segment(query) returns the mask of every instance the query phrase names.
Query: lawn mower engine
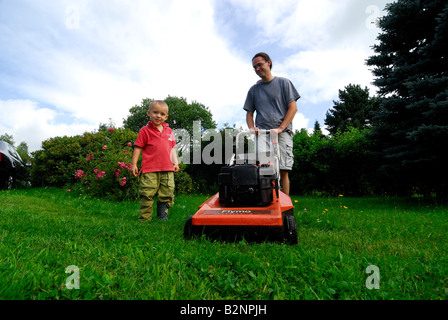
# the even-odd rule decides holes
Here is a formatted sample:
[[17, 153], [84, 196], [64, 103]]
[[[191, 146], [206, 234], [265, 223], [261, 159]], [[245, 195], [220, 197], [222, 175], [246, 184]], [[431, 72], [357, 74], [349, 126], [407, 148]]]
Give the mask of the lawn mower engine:
[[219, 193], [219, 204], [225, 207], [260, 207], [270, 205], [273, 201], [273, 191], [275, 190], [278, 197], [278, 182], [275, 171], [272, 165], [266, 164], [259, 165], [243, 164], [223, 167], [218, 177]]

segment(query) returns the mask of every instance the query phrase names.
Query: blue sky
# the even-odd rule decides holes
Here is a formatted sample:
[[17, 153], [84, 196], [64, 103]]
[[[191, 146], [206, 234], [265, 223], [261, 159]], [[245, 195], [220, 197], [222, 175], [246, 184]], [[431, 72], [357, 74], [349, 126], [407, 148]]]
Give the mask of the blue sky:
[[251, 58], [256, 52], [264, 51], [270, 54], [273, 61], [273, 75], [290, 78], [303, 98], [298, 101], [299, 110], [294, 121], [294, 129], [313, 128], [316, 119], [323, 127], [326, 113], [338, 98], [338, 90], [351, 83], [369, 87], [372, 96], [376, 90], [371, 84], [373, 77], [365, 64], [379, 31], [371, 22], [384, 14], [385, 0], [121, 0], [0, 0], [0, 134], [12, 134], [17, 144], [25, 140], [31, 151], [40, 149], [42, 141], [54, 136], [75, 135], [97, 129], [100, 123], [108, 123], [110, 119], [119, 127], [128, 115], [129, 109], [146, 98], [163, 99], [170, 95], [197, 101], [209, 107], [219, 126], [228, 123], [245, 127], [245, 112], [241, 109], [248, 90], [258, 79], [251, 67]]

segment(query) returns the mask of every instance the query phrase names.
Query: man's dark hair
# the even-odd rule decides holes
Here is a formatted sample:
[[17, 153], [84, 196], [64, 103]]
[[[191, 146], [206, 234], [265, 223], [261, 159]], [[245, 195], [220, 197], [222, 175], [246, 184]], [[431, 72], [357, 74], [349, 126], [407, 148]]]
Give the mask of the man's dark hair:
[[261, 52], [257, 53], [252, 59], [252, 61], [257, 57], [262, 57], [266, 62], [270, 61], [271, 62], [270, 67], [271, 70], [273, 65], [272, 61], [267, 53]]

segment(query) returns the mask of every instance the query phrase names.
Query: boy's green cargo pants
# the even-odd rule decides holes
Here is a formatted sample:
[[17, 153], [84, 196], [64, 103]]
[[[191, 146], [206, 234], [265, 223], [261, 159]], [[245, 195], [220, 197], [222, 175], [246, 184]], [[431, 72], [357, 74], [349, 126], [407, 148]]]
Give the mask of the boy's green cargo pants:
[[157, 211], [158, 218], [162, 220], [168, 220], [168, 209], [172, 207], [174, 203], [174, 172], [152, 172], [142, 174], [140, 178], [139, 195], [140, 193], [140, 215], [139, 220], [144, 221], [152, 221], [154, 197], [157, 196], [158, 200]]

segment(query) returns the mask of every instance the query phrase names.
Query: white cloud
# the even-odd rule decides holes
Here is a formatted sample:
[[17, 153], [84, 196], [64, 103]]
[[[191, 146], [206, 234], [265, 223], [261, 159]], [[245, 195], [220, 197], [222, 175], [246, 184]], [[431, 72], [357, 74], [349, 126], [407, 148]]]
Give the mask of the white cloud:
[[[234, 0], [233, 4], [240, 7], [248, 16], [246, 22], [255, 24], [259, 27], [251, 36], [268, 49], [272, 48], [275, 53], [270, 55], [274, 60], [273, 74], [289, 78], [295, 85], [302, 97], [298, 102], [299, 112], [294, 120], [294, 129], [312, 128], [316, 119], [323, 125], [325, 112], [332, 106], [332, 101], [338, 99], [338, 92], [350, 83], [368, 86], [371, 90], [371, 94], [375, 94], [375, 88], [371, 85], [372, 75], [365, 64], [365, 60], [372, 54], [371, 48], [378, 31], [367, 27], [366, 22], [372, 18], [372, 11], [366, 9], [372, 6], [372, 2], [364, 0], [343, 0], [339, 1], [323, 0], [306, 1]], [[387, 1], [379, 0], [374, 4], [375, 8], [382, 9]], [[282, 51], [289, 52], [284, 55]]]
[[[296, 3], [290, 3], [290, 9], [289, 14], [277, 17], [277, 21], [272, 22], [270, 35], [279, 38], [279, 42], [283, 44], [286, 48], [293, 48], [299, 46], [304, 49], [309, 48], [313, 48], [327, 42], [330, 35], [330, 30], [331, 26], [334, 22], [332, 20], [338, 9], [341, 5], [340, 1], [320, 0], [314, 0], [312, 1], [300, 1]], [[266, 16], [269, 12], [264, 12], [261, 16]]]
[[309, 119], [307, 119], [303, 113], [298, 112], [295, 116], [294, 120], [293, 121], [293, 130], [296, 131], [296, 130], [299, 131], [304, 128], [308, 128], [309, 124]]
[[303, 100], [315, 104], [330, 100], [337, 98], [338, 90], [343, 88], [349, 84], [359, 84], [370, 87], [371, 75], [368, 69], [363, 67], [365, 57], [365, 53], [354, 48], [339, 48], [330, 50], [308, 51], [301, 52], [288, 58], [279, 68], [283, 70], [287, 70], [294, 75], [294, 81], [300, 83]]
[[[365, 12], [366, 0], [312, 0], [230, 0], [233, 6], [240, 8], [244, 13], [240, 15], [239, 19], [244, 19], [245, 23], [257, 26], [255, 33], [251, 37], [268, 46], [274, 44], [284, 48], [306, 50], [337, 45], [342, 38], [351, 36], [359, 32], [363, 33], [365, 28], [363, 22], [367, 17]], [[384, 2], [385, 0], [376, 0], [376, 2]]]
[[[189, 101], [196, 100], [210, 107], [215, 117], [231, 120], [225, 106], [244, 100], [247, 88], [253, 75], [249, 64], [242, 63], [230, 53], [224, 42], [215, 33], [213, 22], [213, 3], [209, 1], [196, 1], [192, 3], [183, 0], [165, 1], [95, 1], [80, 1], [73, 5], [67, 1], [52, 8], [51, 3], [41, 3], [35, 7], [40, 12], [49, 12], [45, 25], [50, 27], [32, 29], [24, 28], [17, 31], [20, 41], [14, 41], [20, 54], [27, 53], [19, 63], [25, 77], [20, 78], [17, 87], [28, 99], [50, 105], [95, 128], [98, 124], [112, 118], [119, 126], [128, 113], [129, 108], [140, 103], [144, 97], [162, 99], [169, 95], [186, 97]], [[231, 69], [247, 70], [236, 77]], [[16, 107], [24, 108], [19, 100]], [[72, 18], [76, 11], [78, 20]], [[62, 13], [59, 17], [52, 10]]]
[[57, 136], [71, 136], [93, 129], [85, 124], [73, 124], [55, 123], [55, 119], [58, 115], [57, 111], [47, 108], [40, 108], [36, 102], [27, 100], [10, 100], [0, 101], [0, 117], [2, 120], [0, 124], [0, 130], [1, 134], [7, 133], [12, 134], [16, 145], [22, 142], [26, 142], [31, 152], [40, 149], [42, 141]]
[[360, 84], [372, 88], [371, 93], [375, 93], [371, 83], [373, 78], [364, 61], [373, 53], [371, 49], [379, 30], [371, 27], [370, 22], [381, 15], [387, 0], [344, 0], [338, 1], [326, 0], [300, 1], [288, 0], [282, 1], [260, 0], [232, 0], [233, 5], [238, 6], [247, 16], [246, 23], [255, 23], [258, 27], [251, 36], [268, 49], [270, 48], [276, 53], [271, 55], [274, 61], [274, 73], [291, 79], [302, 95], [302, 103], [318, 104], [324, 101], [330, 101], [337, 98], [338, 90], [343, 88], [350, 83]]
[[[0, 2], [0, 50], [0, 90], [1, 110], [0, 129], [14, 136], [17, 141], [26, 141], [32, 150], [39, 149], [41, 141], [52, 136], [68, 134], [75, 135], [98, 128], [98, 124], [107, 122], [111, 118], [118, 126], [128, 114], [129, 108], [140, 103], [143, 98], [163, 99], [169, 95], [195, 100], [210, 107], [216, 122], [245, 125], [245, 113], [242, 108], [248, 90], [258, 79], [251, 68], [249, 57], [244, 57], [234, 44], [227, 42], [220, 25], [216, 24], [215, 0], [151, 0], [79, 0], [75, 1], [63, 0], [20, 1]], [[338, 91], [350, 82], [367, 85], [371, 77], [362, 60], [367, 59], [369, 39], [365, 39], [366, 0], [347, 0], [341, 1], [319, 0], [307, 1], [232, 0], [227, 3], [235, 7], [238, 21], [251, 26], [258, 32], [245, 35], [248, 43], [239, 43], [239, 47], [245, 47], [254, 39], [267, 48], [288, 49], [288, 56], [274, 62], [274, 74], [289, 77], [300, 91], [299, 112], [304, 104], [313, 104], [336, 98]], [[298, 129], [309, 126], [316, 115], [297, 113], [293, 128]], [[369, 29], [368, 34], [373, 40], [375, 32]], [[71, 120], [59, 122], [65, 115]], [[14, 109], [5, 114], [3, 108]], [[7, 90], [13, 94], [2, 94]]]
[[[99, 25], [97, 32], [102, 35], [102, 41], [105, 46], [104, 51], [122, 50], [114, 70], [97, 70], [103, 71], [106, 77], [111, 77], [110, 81], [116, 81], [103, 86], [116, 94], [131, 96], [163, 98], [169, 95], [181, 96], [201, 102], [213, 109], [235, 102], [235, 97], [240, 97], [246, 89], [248, 80], [252, 74], [250, 68], [235, 58], [217, 34], [214, 26], [212, 1], [198, 1], [190, 2], [177, 0], [169, 2], [165, 1], [149, 4], [145, 1], [130, 7], [131, 12], [123, 21], [106, 23], [107, 26], [112, 25], [119, 30], [112, 32], [106, 32]], [[236, 77], [229, 69], [245, 69], [249, 71]], [[128, 84], [128, 88], [120, 91], [121, 82]], [[123, 11], [129, 7], [120, 2]], [[97, 83], [103, 81], [99, 79], [91, 81]], [[93, 17], [100, 12], [90, 13]]]

